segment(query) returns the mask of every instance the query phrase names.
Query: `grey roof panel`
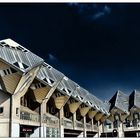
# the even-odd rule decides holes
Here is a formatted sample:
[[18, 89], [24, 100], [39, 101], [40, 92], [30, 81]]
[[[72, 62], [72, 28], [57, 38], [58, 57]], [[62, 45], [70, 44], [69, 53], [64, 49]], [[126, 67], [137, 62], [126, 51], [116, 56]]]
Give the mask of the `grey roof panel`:
[[134, 90], [134, 105], [139, 108], [140, 108], [140, 92], [136, 90]]
[[40, 81], [41, 80], [47, 84], [50, 84], [48, 85], [52, 86], [56, 83], [60, 81], [61, 81], [64, 76], [64, 74], [63, 74], [57, 70], [55, 69], [51, 66], [46, 63], [45, 62], [39, 71], [37, 75], [37, 77]]
[[117, 91], [117, 96], [115, 97], [117, 97], [115, 101], [115, 106], [121, 110], [127, 113], [128, 112], [129, 104], [129, 96], [126, 95], [122, 92], [121, 91]]
[[109, 107], [110, 107], [109, 103], [104, 102], [96, 97], [92, 94], [89, 94], [88, 97], [88, 101], [92, 103], [92, 107], [97, 110], [103, 112], [101, 113], [108, 114], [109, 112]]
[[43, 59], [33, 53], [25, 48], [14, 41], [10, 39], [7, 39], [0, 41], [0, 59], [2, 59], [2, 60], [7, 62], [8, 64], [12, 65], [18, 69], [23, 72], [25, 72], [35, 67], [36, 66], [41, 65], [43, 63]]
[[97, 104], [96, 101], [97, 103], [95, 96], [91, 94], [88, 94], [87, 98], [89, 101], [90, 102], [91, 102], [93, 108], [97, 109], [98, 110]]
[[103, 105], [104, 110], [105, 108], [106, 114], [111, 114], [109, 112], [111, 104], [107, 101], [105, 101], [104, 100]]
[[58, 86], [57, 88], [70, 96], [71, 96], [76, 88], [76, 84], [70, 79], [65, 76]]
[[82, 102], [86, 102], [87, 98], [86, 96], [88, 95], [88, 91], [83, 88], [79, 86], [79, 87], [76, 88], [77, 95], [79, 96]]

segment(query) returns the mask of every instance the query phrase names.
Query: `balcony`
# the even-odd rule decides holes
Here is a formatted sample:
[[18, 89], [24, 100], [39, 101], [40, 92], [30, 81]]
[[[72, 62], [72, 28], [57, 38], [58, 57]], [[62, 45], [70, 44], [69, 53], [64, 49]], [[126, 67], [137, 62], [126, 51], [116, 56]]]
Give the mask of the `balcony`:
[[59, 125], [59, 119], [55, 116], [48, 113], [46, 113], [45, 115], [44, 113], [43, 119], [43, 123], [47, 123], [45, 124], [49, 127], [57, 127], [58, 129]]
[[92, 131], [92, 125], [88, 123], [86, 123], [86, 130], [88, 131]]
[[84, 128], [83, 122], [77, 121], [76, 120], [76, 125], [75, 129], [79, 130], [83, 130]]
[[20, 124], [26, 125], [30, 125], [39, 126], [40, 124], [40, 116], [38, 112], [34, 111], [29, 108], [24, 106], [20, 106]]
[[112, 126], [114, 125], [104, 125], [103, 130], [104, 133], [108, 133], [113, 132], [114, 127]]
[[64, 128], [71, 129], [73, 129], [73, 124], [72, 120], [68, 119], [69, 118], [64, 118]]
[[93, 124], [92, 131], [98, 132], [98, 128], [95, 124], [94, 126]]
[[22, 120], [26, 120], [30, 121], [39, 122], [40, 120], [39, 114], [33, 114], [26, 112], [21, 111], [20, 114], [20, 119]]
[[130, 131], [140, 131], [140, 124], [139, 123], [136, 125], [130, 124], [130, 126], [128, 126], [125, 124], [123, 124], [123, 127], [125, 132]]

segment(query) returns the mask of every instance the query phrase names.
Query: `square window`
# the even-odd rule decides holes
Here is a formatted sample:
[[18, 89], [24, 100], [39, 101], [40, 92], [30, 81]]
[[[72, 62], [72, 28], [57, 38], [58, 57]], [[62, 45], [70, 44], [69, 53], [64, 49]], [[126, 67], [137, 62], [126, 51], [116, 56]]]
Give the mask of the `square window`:
[[7, 69], [7, 73], [10, 74], [11, 73], [9, 69]]
[[17, 71], [15, 69], [11, 68], [10, 69], [12, 73], [16, 73]]
[[2, 107], [0, 107], [0, 114], [2, 114], [4, 112], [4, 108]]
[[16, 115], [19, 115], [19, 108], [16, 108]]
[[19, 68], [20, 68], [19, 63], [18, 62], [14, 62], [16, 63], [12, 63]]
[[6, 47], [11, 47], [7, 44], [3, 45]]
[[7, 44], [4, 42], [0, 42], [2, 44]]
[[4, 74], [7, 75], [6, 70], [3, 70]]

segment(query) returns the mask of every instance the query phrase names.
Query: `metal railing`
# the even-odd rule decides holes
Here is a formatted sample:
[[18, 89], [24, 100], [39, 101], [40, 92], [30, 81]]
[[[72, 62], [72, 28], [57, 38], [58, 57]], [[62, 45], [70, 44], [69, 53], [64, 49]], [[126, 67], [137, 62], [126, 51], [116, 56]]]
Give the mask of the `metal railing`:
[[45, 123], [50, 126], [59, 126], [59, 119], [58, 118], [53, 116], [53, 115], [47, 113], [43, 115], [43, 123]]
[[114, 124], [110, 125], [104, 125], [103, 128], [103, 132], [112, 132], [114, 128], [113, 125]]
[[67, 128], [73, 128], [73, 124], [72, 120], [65, 118], [64, 119], [64, 127]]
[[82, 129], [83, 131], [84, 127], [84, 124], [82, 122], [78, 121], [76, 121], [76, 128], [77, 128], [81, 130]]
[[88, 123], [86, 123], [86, 129], [90, 131], [92, 130], [92, 125]]
[[94, 131], [98, 131], [98, 126], [94, 125], [93, 126], [92, 130]]
[[40, 115], [38, 114], [33, 114], [26, 112], [21, 111], [20, 114], [20, 119], [25, 120], [37, 122], [41, 121], [40, 120]]
[[136, 124], [130, 123], [130, 125], [123, 124], [124, 131], [130, 130], [139, 129], [140, 131], [140, 124], [138, 123]]

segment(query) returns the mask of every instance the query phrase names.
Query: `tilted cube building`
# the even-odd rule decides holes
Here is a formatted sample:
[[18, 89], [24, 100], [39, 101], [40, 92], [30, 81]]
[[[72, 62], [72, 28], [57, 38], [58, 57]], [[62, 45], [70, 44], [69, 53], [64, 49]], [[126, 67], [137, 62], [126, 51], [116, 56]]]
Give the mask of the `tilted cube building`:
[[9, 38], [4, 40], [0, 41], [0, 131], [3, 133], [0, 133], [0, 137], [69, 137], [104, 137], [113, 136], [113, 132], [114, 128], [118, 132], [117, 137], [134, 136], [139, 136], [139, 127], [140, 97], [140, 93], [135, 90], [129, 97], [120, 91], [117, 91], [115, 95], [108, 101], [103, 101], [99, 99], [82, 87], [54, 68], [48, 64], [41, 58], [19, 44]]

